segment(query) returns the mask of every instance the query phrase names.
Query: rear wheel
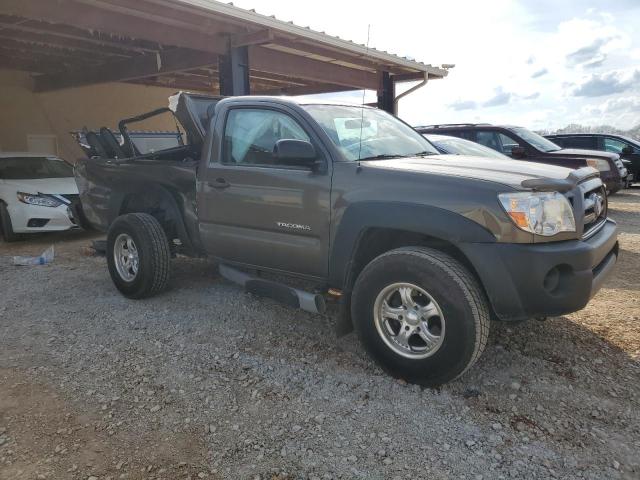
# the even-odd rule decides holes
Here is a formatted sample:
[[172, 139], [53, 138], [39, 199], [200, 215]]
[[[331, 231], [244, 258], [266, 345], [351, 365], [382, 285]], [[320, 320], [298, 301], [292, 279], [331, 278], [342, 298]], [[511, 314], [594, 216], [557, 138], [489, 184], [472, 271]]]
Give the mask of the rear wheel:
[[484, 295], [475, 278], [458, 261], [439, 251], [421, 247], [407, 247], [390, 251], [374, 259], [358, 277], [352, 297], [352, 314], [356, 330], [367, 351], [384, 369], [393, 375], [421, 385], [434, 386], [447, 382], [461, 375], [474, 364], [481, 354], [487, 342], [490, 316]]
[[170, 266], [170, 252], [168, 240], [160, 224], [153, 216], [143, 213], [133, 213], [118, 217], [110, 227], [107, 238], [107, 263], [112, 280], [120, 292], [128, 298], [136, 299], [148, 297], [156, 294], [165, 289], [168, 282]]
[[10, 216], [5, 204], [0, 201], [0, 228], [3, 237], [6, 242], [13, 242], [19, 240], [20, 238], [19, 234], [14, 233]]

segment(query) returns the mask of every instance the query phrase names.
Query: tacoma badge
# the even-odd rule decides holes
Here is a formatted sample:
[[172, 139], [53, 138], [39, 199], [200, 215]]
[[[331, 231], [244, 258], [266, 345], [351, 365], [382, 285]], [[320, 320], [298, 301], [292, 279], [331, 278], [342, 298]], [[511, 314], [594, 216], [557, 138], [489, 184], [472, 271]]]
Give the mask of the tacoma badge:
[[296, 223], [278, 222], [277, 223], [278, 226], [283, 228], [299, 230], [311, 231], [311, 227], [307, 225], [295, 224]]

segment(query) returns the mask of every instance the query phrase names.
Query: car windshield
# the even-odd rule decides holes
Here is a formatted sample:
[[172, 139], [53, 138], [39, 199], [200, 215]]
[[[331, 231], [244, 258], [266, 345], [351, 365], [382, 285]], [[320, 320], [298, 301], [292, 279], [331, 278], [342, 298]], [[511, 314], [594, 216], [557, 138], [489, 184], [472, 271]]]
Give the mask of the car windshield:
[[438, 154], [437, 149], [426, 139], [410, 127], [384, 111], [365, 107], [353, 106], [329, 105], [314, 104], [304, 106], [305, 110], [319, 123], [333, 142], [341, 151], [347, 160], [364, 160], [390, 158], [421, 155], [433, 155]]
[[430, 135], [426, 138], [447, 153], [458, 155], [466, 155], [484, 157], [504, 160], [509, 158], [493, 149], [492, 149], [471, 141], [454, 137], [450, 137], [434, 135]]
[[0, 179], [9, 180], [41, 179], [50, 178], [64, 178], [73, 177], [73, 170], [71, 166], [61, 159], [50, 157], [13, 157], [9, 158], [0, 158]]
[[525, 128], [519, 127], [511, 128], [510, 130], [532, 146], [540, 151], [545, 152], [550, 152], [560, 150], [561, 148], [560, 146], [545, 138], [544, 137]]
[[626, 136], [621, 136], [622, 140], [623, 139], [635, 147], [635, 150], [640, 150], [640, 141]]

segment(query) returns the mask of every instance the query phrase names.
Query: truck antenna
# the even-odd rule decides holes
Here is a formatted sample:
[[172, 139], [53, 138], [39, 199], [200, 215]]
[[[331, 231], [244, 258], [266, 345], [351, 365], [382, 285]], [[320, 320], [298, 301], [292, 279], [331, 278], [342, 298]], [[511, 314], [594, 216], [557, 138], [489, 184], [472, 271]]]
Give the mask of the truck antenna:
[[[367, 89], [363, 88], [362, 95], [361, 115], [360, 132], [359, 144], [358, 157], [358, 167], [360, 167], [360, 163], [362, 143], [363, 132], [364, 114], [365, 98], [366, 90]], [[368, 24], [367, 32], [366, 55], [368, 57], [369, 50], [370, 36], [371, 24]]]

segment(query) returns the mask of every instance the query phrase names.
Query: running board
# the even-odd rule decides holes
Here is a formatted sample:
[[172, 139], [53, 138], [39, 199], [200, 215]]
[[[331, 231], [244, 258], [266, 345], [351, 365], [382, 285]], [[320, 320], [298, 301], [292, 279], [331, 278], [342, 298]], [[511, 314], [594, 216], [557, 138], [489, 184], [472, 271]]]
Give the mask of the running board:
[[273, 281], [258, 278], [224, 264], [219, 264], [219, 271], [222, 277], [243, 287], [247, 293], [251, 293], [258, 296], [267, 297], [295, 308], [299, 308], [308, 312], [324, 314], [326, 311], [326, 304], [323, 296], [290, 287], [284, 284]]

